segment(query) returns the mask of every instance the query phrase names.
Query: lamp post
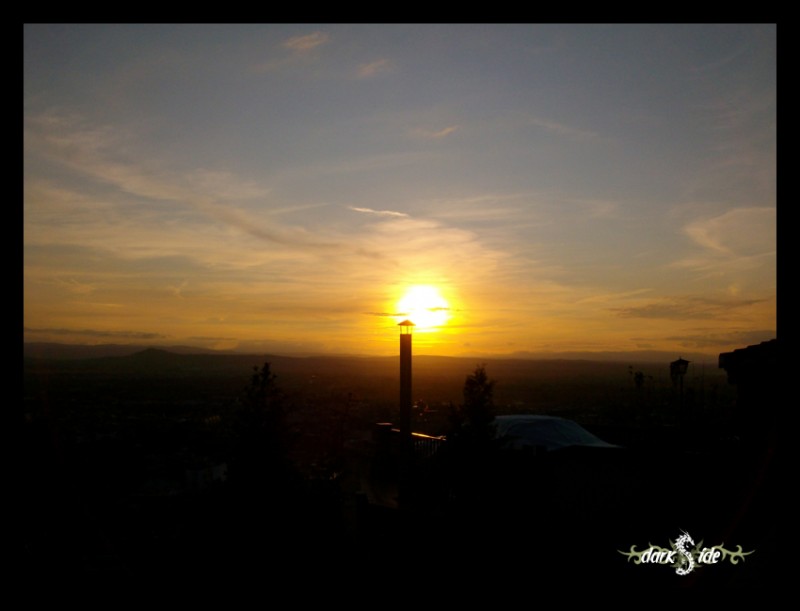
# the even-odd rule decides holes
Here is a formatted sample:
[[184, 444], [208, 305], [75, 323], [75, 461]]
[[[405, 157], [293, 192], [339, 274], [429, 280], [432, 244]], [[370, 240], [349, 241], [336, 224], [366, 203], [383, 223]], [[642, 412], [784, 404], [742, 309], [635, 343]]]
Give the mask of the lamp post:
[[400, 427], [401, 435], [404, 439], [410, 437], [411, 427], [411, 413], [412, 395], [411, 391], [412, 381], [412, 328], [415, 324], [407, 319], [398, 324], [401, 328], [400, 333]]
[[411, 440], [412, 372], [412, 327], [416, 325], [408, 319], [397, 324], [400, 328], [400, 447], [400, 477], [398, 495], [401, 504], [404, 497], [404, 493], [409, 475], [412, 449]]
[[683, 378], [687, 372], [690, 361], [683, 359], [680, 356], [679, 359], [670, 363], [670, 371], [673, 384], [677, 384], [679, 388], [679, 417], [682, 422], [684, 418], [683, 389]]

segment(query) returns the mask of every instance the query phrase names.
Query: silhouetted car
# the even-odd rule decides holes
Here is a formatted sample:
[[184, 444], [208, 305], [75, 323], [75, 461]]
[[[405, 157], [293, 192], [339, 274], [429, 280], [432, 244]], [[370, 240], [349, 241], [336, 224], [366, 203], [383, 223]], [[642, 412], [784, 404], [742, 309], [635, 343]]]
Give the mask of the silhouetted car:
[[495, 418], [496, 431], [495, 436], [505, 442], [503, 448], [517, 450], [531, 449], [548, 451], [560, 450], [566, 448], [619, 448], [619, 446], [605, 442], [575, 422], [561, 417], [541, 415], [502, 415]]
[[506, 515], [512, 516], [537, 515], [563, 524], [570, 521], [587, 524], [617, 515], [630, 506], [633, 482], [630, 469], [632, 455], [624, 447], [609, 443], [590, 432], [574, 421], [561, 417], [541, 415], [502, 415], [495, 418], [495, 435], [500, 444], [497, 462], [491, 476], [496, 485], [492, 491]]
[[476, 523], [503, 525], [507, 536], [533, 544], [543, 528], [552, 534], [561, 531], [565, 537], [585, 528], [601, 528], [602, 522], [628, 515], [629, 509], [637, 507], [630, 470], [631, 456], [628, 450], [599, 438], [574, 421], [561, 417], [538, 415], [500, 415], [493, 422], [497, 444], [473, 446], [458, 439], [444, 441], [419, 473], [419, 498], [445, 515], [458, 516], [463, 521], [456, 528], [474, 529]]

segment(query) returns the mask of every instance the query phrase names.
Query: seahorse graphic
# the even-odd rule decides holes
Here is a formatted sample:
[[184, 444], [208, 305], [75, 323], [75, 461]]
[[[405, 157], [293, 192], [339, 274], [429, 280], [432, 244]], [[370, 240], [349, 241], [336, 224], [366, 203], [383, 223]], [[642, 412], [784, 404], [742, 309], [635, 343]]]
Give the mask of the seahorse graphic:
[[687, 559], [683, 561], [682, 560], [681, 565], [685, 565], [688, 560], [688, 568], [683, 568], [683, 566], [679, 566], [676, 569], [676, 573], [680, 575], [688, 575], [694, 568], [695, 564], [691, 554], [686, 550], [684, 546], [687, 542], [691, 545], [694, 545], [694, 542], [689, 534], [685, 531], [677, 540], [675, 546], [679, 552]]

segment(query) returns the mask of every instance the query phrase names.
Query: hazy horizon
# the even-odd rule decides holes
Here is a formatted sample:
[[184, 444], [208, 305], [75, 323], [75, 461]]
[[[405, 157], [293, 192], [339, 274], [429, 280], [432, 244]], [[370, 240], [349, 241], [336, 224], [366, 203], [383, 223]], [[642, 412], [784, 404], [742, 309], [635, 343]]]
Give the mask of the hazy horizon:
[[[394, 355], [401, 317], [435, 317], [435, 333], [419, 324], [414, 337], [415, 354], [512, 359], [514, 354], [659, 353], [685, 357], [717, 354], [776, 338], [776, 26], [772, 24], [603, 25], [89, 24], [25, 24], [24, 29], [24, 342], [107, 343], [184, 346], [244, 353]], [[414, 304], [400, 300], [411, 286], [434, 287], [437, 300]]]
[[[101, 343], [85, 344], [54, 342], [25, 342], [23, 348], [25, 356], [51, 358], [93, 358], [97, 356], [120, 356], [131, 355], [150, 349], [161, 350], [180, 355], [199, 354], [288, 358], [396, 358], [398, 354], [390, 355], [379, 355], [362, 353], [304, 352], [228, 349], [216, 349], [190, 345]], [[655, 364], [670, 362], [677, 358], [685, 358], [697, 365], [716, 365], [719, 355], [692, 351], [678, 353], [651, 350], [590, 352], [586, 351], [540, 352], [517, 352], [490, 354], [468, 353], [453, 355], [442, 355], [435, 352], [413, 350], [416, 357], [450, 358], [464, 360], [474, 359], [476, 363], [484, 361], [516, 360], [547, 361], [567, 360], [576, 361], [612, 362], [636, 364], [642, 363]]]

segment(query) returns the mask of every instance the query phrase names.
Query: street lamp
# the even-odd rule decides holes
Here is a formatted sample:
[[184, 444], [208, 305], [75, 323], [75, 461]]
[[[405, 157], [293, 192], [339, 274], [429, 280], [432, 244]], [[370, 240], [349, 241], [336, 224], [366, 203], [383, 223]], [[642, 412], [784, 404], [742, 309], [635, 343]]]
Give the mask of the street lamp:
[[688, 369], [689, 361], [679, 357], [679, 359], [670, 363], [670, 371], [673, 384], [677, 384], [679, 387], [679, 401], [680, 417], [683, 418], [683, 411], [684, 407], [683, 402], [683, 379]]
[[411, 436], [412, 375], [412, 328], [416, 325], [409, 320], [405, 320], [399, 323], [400, 329], [400, 429], [403, 446]]
[[400, 448], [400, 477], [398, 494], [401, 504], [405, 499], [405, 489], [408, 483], [412, 450], [411, 437], [412, 373], [412, 328], [416, 325], [408, 319], [397, 324], [400, 328]]

